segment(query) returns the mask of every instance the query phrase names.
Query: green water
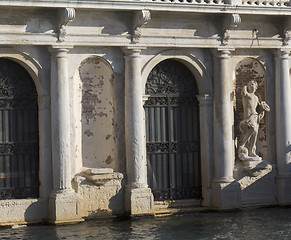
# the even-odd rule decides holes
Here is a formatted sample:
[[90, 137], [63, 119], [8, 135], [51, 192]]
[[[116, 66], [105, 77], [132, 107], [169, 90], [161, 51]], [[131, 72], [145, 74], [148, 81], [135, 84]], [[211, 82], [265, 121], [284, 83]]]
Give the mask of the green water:
[[30, 240], [34, 239], [41, 240], [68, 239], [76, 240], [87, 239], [104, 239], [108, 240], [115, 239], [162, 239], [164, 240], [177, 239], [241, 239], [252, 240], [291, 239], [291, 208], [265, 208], [254, 210], [246, 210], [238, 212], [226, 213], [199, 213], [166, 217], [162, 218], [149, 218], [127, 219], [126, 220], [116, 219], [89, 221], [75, 225], [59, 226], [32, 226], [13, 229], [0, 229], [0, 239], [25, 239]]

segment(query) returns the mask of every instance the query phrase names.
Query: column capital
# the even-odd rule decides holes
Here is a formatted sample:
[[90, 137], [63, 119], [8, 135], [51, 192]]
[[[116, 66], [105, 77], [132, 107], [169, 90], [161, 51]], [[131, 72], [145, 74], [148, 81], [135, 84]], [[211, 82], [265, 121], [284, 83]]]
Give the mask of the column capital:
[[278, 58], [285, 59], [289, 58], [291, 50], [291, 48], [277, 48], [279, 49], [274, 49], [272, 52], [275, 57]]
[[215, 49], [212, 49], [211, 51], [213, 56], [217, 58], [230, 58], [231, 52], [233, 52], [236, 50], [233, 48], [219, 48]]
[[196, 95], [197, 98], [199, 102], [200, 106], [212, 106], [213, 104], [213, 96], [209, 94], [203, 94], [201, 95]]
[[70, 51], [72, 48], [73, 50], [73, 46], [71, 45], [50, 45], [52, 46], [48, 46], [48, 51], [52, 54], [62, 53], [66, 53]]
[[145, 93], [142, 97], [143, 102], [144, 104], [146, 100], [147, 101], [149, 99], [150, 95], [146, 94]]
[[146, 47], [129, 46], [128, 46], [126, 47], [122, 47], [121, 49], [125, 55], [126, 56], [138, 57], [142, 51], [146, 49]]

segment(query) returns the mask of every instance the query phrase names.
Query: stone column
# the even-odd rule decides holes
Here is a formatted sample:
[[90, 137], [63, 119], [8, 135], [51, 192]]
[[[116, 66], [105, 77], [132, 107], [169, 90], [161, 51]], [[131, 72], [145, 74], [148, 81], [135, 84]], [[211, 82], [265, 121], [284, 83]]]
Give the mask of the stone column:
[[278, 171], [277, 181], [278, 201], [280, 205], [291, 205], [291, 94], [290, 75], [289, 71], [290, 67], [289, 61], [290, 61], [290, 49], [279, 49], [275, 52], [276, 60], [276, 72], [275, 87], [276, 127], [276, 156]]
[[201, 156], [202, 162], [201, 160], [202, 188], [202, 194], [203, 200], [202, 205], [206, 207], [211, 207], [211, 181], [213, 177], [213, 171], [212, 173], [213, 165], [212, 161], [213, 157], [213, 97], [207, 93], [203, 95], [196, 95], [199, 102], [200, 116], [200, 136]]
[[212, 204], [215, 209], [231, 209], [240, 207], [240, 187], [239, 183], [235, 182], [233, 178], [234, 160], [233, 124], [233, 118], [232, 101], [233, 91], [232, 87], [233, 83], [233, 70], [230, 63], [230, 51], [223, 49], [214, 52], [214, 120], [213, 124], [214, 130], [214, 179], [212, 185]]
[[50, 196], [50, 220], [54, 223], [62, 223], [67, 222], [80, 221], [81, 219], [78, 212], [79, 204], [78, 198], [71, 185], [71, 168], [70, 145], [70, 116], [69, 93], [68, 70], [68, 65], [67, 54], [70, 48], [58, 47], [49, 47], [51, 54], [51, 121], [52, 143], [53, 180], [53, 191]]
[[146, 214], [153, 214], [153, 195], [147, 185], [147, 171], [145, 151], [145, 124], [144, 119], [143, 98], [140, 57], [141, 49], [139, 48], [124, 48], [125, 58], [125, 125], [126, 155], [127, 183], [125, 196], [126, 204], [126, 209], [131, 215]]

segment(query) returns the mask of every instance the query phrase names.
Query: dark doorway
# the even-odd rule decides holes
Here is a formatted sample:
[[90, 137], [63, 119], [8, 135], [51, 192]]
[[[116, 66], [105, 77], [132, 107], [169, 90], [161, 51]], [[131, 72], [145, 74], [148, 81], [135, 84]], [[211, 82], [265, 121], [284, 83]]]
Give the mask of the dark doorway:
[[10, 199], [33, 198], [39, 197], [39, 151], [38, 128], [38, 115], [37, 92], [33, 80], [27, 71], [19, 64], [11, 60], [2, 58], [0, 61], [0, 199]]
[[183, 64], [175, 60], [165, 60], [157, 65], [151, 72], [147, 80], [146, 87], [146, 93], [149, 97], [144, 106], [145, 110], [146, 118], [147, 160], [148, 170], [148, 183], [153, 192], [155, 200], [201, 198], [200, 140], [199, 129], [199, 106], [196, 97], [198, 91], [195, 79], [191, 71]]

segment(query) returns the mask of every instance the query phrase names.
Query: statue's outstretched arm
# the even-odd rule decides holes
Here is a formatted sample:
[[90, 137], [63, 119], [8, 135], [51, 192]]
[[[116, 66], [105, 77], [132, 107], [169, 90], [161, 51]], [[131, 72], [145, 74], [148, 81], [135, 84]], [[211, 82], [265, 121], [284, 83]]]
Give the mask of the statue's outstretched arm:
[[246, 96], [248, 92], [247, 90], [247, 86], [245, 84], [242, 89], [242, 93], [241, 91], [242, 96]]

